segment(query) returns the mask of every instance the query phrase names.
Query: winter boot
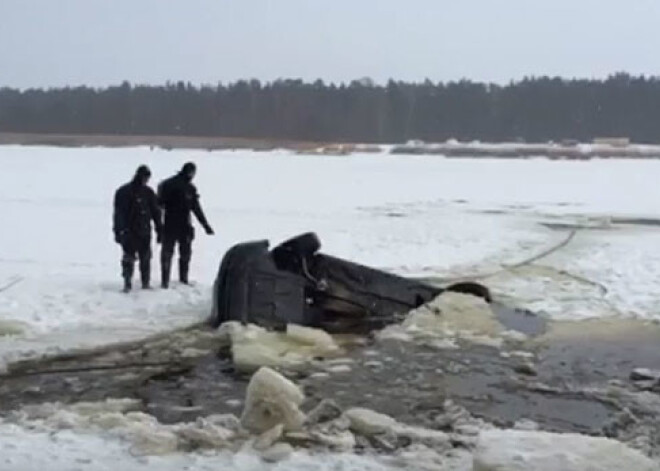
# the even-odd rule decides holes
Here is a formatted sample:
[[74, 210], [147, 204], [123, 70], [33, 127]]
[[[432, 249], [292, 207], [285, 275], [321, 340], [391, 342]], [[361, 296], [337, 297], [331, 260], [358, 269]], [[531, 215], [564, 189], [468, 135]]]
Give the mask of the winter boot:
[[150, 289], [150, 264], [148, 263], [141, 263], [140, 265], [140, 269], [142, 288], [145, 289]]
[[161, 286], [164, 290], [169, 288], [170, 275], [171, 269], [171, 262], [169, 261], [162, 260], [161, 263]]
[[189, 279], [188, 275], [189, 271], [189, 261], [187, 260], [181, 260], [180, 258], [179, 263], [179, 279], [182, 284], [188, 285], [189, 283]]
[[123, 292], [126, 293], [130, 292], [132, 288], [132, 280], [134, 268], [134, 261], [126, 257], [122, 262], [122, 275], [124, 282]]

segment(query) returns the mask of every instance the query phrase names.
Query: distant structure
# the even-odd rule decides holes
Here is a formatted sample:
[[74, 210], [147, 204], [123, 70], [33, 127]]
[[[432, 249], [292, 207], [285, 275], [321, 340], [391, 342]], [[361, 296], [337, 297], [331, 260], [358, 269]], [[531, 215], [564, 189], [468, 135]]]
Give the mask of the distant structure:
[[577, 147], [580, 143], [580, 141], [576, 139], [564, 139], [559, 143], [564, 147]]
[[630, 144], [630, 139], [626, 137], [601, 137], [593, 139], [593, 144], [600, 145], [615, 147], [628, 147]]

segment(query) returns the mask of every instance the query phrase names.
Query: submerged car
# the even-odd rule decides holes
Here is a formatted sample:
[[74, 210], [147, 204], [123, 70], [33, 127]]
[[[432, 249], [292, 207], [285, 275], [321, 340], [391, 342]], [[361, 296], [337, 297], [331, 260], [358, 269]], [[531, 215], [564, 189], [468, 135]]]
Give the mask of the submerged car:
[[273, 330], [284, 330], [289, 323], [324, 329], [332, 333], [365, 333], [399, 321], [411, 310], [430, 301], [446, 290], [476, 295], [490, 302], [490, 294], [485, 286], [472, 282], [456, 283], [446, 288], [442, 288], [375, 269], [336, 257], [320, 253], [321, 242], [315, 233], [304, 233], [271, 249], [267, 240], [242, 243], [234, 246], [224, 255], [214, 286], [212, 324], [215, 328], [228, 321], [257, 324]]

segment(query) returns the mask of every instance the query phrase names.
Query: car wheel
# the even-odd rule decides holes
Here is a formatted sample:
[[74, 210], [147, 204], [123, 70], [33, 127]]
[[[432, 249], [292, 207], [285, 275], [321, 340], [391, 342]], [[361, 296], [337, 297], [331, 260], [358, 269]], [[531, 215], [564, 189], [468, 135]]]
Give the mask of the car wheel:
[[303, 257], [307, 257], [312, 255], [319, 251], [321, 247], [321, 243], [319, 238], [314, 232], [309, 232], [288, 240], [280, 244], [278, 248], [294, 253]]
[[488, 303], [492, 303], [492, 297], [489, 289], [485, 286], [479, 283], [466, 281], [467, 282], [461, 282], [455, 283], [445, 288], [445, 291], [455, 292], [470, 295], [482, 298]]

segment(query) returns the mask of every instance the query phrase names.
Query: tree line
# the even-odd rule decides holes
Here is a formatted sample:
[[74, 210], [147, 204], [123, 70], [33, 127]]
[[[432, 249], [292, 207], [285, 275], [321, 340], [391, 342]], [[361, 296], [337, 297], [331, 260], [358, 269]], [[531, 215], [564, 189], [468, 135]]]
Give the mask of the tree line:
[[635, 142], [660, 143], [660, 78], [617, 74], [603, 80], [567, 79], [545, 77], [529, 78], [504, 85], [479, 83], [467, 80], [445, 83], [409, 83], [392, 80], [381, 86], [367, 79], [344, 84], [327, 84], [322, 81], [282, 80], [267, 83], [251, 80], [213, 86], [197, 86], [181, 82], [157, 86], [123, 84], [105, 88], [75, 87], [19, 90], [0, 88], [0, 132], [41, 133], [214, 136], [319, 141], [393, 143], [411, 140], [442, 141], [449, 139], [495, 141], [525, 140], [529, 142], [570, 139], [585, 141], [604, 136], [628, 137]]

